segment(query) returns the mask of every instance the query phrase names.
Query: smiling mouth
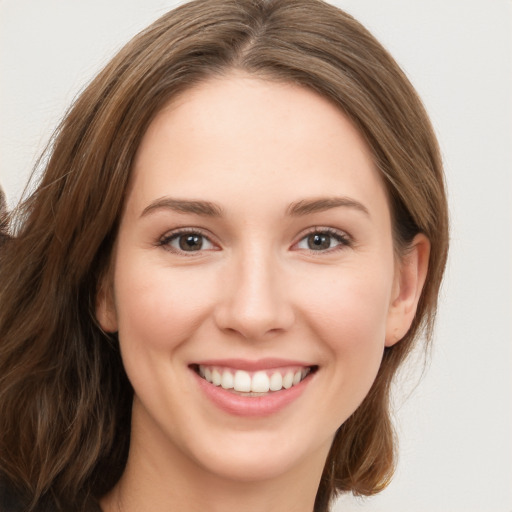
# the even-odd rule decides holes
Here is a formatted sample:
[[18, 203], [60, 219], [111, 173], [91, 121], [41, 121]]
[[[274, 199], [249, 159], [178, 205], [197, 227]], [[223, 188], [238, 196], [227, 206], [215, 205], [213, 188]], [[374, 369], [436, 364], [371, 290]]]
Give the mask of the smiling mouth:
[[274, 368], [267, 370], [261, 370], [253, 372], [237, 369], [195, 364], [190, 367], [203, 379], [213, 385], [243, 396], [260, 396], [275, 392], [289, 389], [297, 385], [317, 370], [318, 366], [298, 367]]

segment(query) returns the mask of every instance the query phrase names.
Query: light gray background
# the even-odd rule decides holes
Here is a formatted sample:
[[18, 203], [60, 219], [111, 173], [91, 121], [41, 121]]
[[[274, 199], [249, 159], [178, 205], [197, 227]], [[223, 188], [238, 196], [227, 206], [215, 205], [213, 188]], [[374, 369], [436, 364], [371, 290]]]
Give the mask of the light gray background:
[[[414, 386], [419, 373], [412, 368], [398, 384], [396, 418], [401, 443], [399, 468], [391, 486], [379, 496], [361, 501], [352, 497], [340, 499], [335, 511], [424, 512], [512, 512], [512, 272], [512, 214], [512, 4], [511, 0], [341, 0], [334, 2], [364, 23], [396, 57], [422, 96], [438, 133], [445, 161], [452, 221], [452, 244], [431, 364], [418, 387]], [[89, 80], [130, 37], [175, 4], [172, 0], [0, 0], [0, 182], [4, 186], [11, 206], [17, 201], [32, 166], [70, 102]]]

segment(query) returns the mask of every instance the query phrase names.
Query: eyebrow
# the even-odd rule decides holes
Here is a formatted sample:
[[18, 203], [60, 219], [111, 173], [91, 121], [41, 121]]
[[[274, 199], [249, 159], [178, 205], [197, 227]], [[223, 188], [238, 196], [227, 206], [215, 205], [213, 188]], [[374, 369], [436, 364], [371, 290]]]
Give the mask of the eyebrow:
[[315, 198], [302, 200], [291, 204], [287, 209], [287, 213], [292, 216], [301, 216], [324, 211], [339, 207], [346, 207], [355, 209], [369, 216], [370, 216], [369, 210], [360, 202], [348, 197], [327, 197], [325, 198]]
[[[189, 213], [204, 216], [215, 217], [219, 217], [223, 216], [223, 211], [221, 207], [209, 201], [177, 199], [168, 197], [162, 197], [154, 201], [145, 208], [141, 214], [141, 218], [157, 210], [172, 210], [181, 213]], [[351, 198], [345, 197], [323, 197], [317, 198], [300, 200], [289, 205], [286, 211], [287, 214], [296, 217], [304, 216], [310, 214], [329, 210], [334, 208], [341, 207], [353, 208], [369, 216], [369, 211], [363, 204]]]
[[217, 217], [222, 216], [222, 209], [212, 202], [200, 200], [192, 200], [176, 199], [168, 197], [163, 197], [154, 201], [143, 210], [141, 217], [143, 217], [157, 210], [164, 209], [172, 210], [181, 213], [190, 213], [204, 216]]

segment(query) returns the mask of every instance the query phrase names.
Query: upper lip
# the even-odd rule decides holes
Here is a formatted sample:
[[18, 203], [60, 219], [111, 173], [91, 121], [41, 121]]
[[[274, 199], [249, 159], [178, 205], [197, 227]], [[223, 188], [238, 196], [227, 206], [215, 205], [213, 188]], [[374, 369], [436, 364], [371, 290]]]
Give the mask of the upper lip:
[[266, 370], [291, 366], [295, 366], [310, 367], [315, 365], [302, 361], [278, 358], [265, 358], [254, 360], [231, 358], [228, 359], [212, 359], [197, 361], [192, 364], [194, 365], [209, 366], [223, 367], [255, 372], [261, 370]]

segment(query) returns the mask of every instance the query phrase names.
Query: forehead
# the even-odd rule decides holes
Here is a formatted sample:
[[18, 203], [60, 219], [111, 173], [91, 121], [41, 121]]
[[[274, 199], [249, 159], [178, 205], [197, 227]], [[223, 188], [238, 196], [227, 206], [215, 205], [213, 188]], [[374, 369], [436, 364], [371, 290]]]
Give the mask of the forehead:
[[165, 193], [188, 196], [195, 195], [215, 201], [235, 201], [237, 197], [246, 202], [259, 203], [260, 207], [269, 207], [271, 198], [279, 203], [292, 202], [299, 196], [322, 196], [336, 194], [356, 194], [374, 203], [377, 196], [385, 201], [385, 190], [379, 173], [375, 167], [370, 149], [351, 121], [332, 103], [311, 90], [296, 85], [271, 81], [240, 74], [234, 74], [226, 77], [210, 79], [186, 91], [174, 99], [159, 112], [144, 135], [135, 160], [132, 192], [141, 200], [146, 196], [160, 196]]

